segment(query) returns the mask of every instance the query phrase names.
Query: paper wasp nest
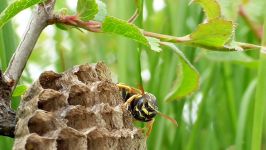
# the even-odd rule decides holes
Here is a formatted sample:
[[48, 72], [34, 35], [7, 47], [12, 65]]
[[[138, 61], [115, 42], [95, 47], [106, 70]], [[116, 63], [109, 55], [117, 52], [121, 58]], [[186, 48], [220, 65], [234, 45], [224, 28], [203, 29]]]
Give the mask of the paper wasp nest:
[[111, 80], [110, 73], [107, 67], [102, 62], [95, 65], [85, 65], [77, 66], [63, 74], [59, 74], [49, 71], [42, 73], [38, 81], [36, 81], [24, 96], [17, 113], [18, 120], [15, 133], [15, 142], [13, 148], [15, 150], [67, 150], [84, 150], [88, 149], [95, 150], [106, 150], [127, 149], [131, 150], [146, 149], [146, 141], [142, 132], [132, 125], [132, 118], [128, 111], [123, 111], [120, 106], [123, 102], [118, 88]]

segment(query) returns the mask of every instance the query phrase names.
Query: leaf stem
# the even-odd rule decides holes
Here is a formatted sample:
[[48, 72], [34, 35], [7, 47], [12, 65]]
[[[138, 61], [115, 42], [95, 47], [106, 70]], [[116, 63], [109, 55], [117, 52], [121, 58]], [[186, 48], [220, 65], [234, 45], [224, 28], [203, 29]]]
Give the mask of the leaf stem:
[[[230, 46], [231, 45], [225, 45], [222, 47], [218, 47], [202, 45], [196, 44], [198, 45], [194, 45], [191, 41], [190, 35], [179, 37], [169, 35], [146, 31], [142, 29], [139, 28], [145, 36], [159, 39], [161, 41], [187, 45], [190, 46], [195, 46], [211, 50], [222, 51], [238, 51], [254, 49], [262, 48], [262, 46], [251, 44], [250, 43], [234, 42], [238, 47], [238, 49]], [[49, 25], [50, 24], [63, 24], [71, 26], [78, 28], [81, 28], [91, 32], [102, 33], [103, 33], [102, 28], [102, 24], [101, 22], [93, 21], [84, 21], [80, 20], [77, 16], [67, 16], [53, 15], [53, 17], [48, 20]]]

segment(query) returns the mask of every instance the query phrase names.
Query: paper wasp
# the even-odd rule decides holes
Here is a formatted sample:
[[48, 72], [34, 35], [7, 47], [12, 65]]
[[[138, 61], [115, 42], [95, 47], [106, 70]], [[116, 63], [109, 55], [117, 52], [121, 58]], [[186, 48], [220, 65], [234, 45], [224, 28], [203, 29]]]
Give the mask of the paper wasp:
[[125, 107], [129, 110], [134, 119], [135, 119], [142, 122], [148, 122], [147, 126], [148, 130], [145, 135], [148, 136], [151, 132], [154, 121], [154, 117], [158, 114], [178, 126], [176, 121], [168, 116], [158, 111], [158, 107], [156, 98], [153, 94], [146, 92], [145, 93], [142, 87], [141, 90], [119, 83], [117, 85], [121, 91], [122, 97], [123, 98], [125, 102], [123, 105]]

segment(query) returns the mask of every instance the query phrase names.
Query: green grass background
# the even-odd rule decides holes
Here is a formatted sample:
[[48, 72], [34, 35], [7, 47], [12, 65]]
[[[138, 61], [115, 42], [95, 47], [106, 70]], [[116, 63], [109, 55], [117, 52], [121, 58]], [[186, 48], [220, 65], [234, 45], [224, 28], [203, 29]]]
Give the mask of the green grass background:
[[[218, 150], [222, 149], [235, 150], [254, 150], [261, 149], [266, 150], [266, 111], [265, 84], [266, 69], [265, 56], [258, 51], [236, 52], [214, 52], [202, 49], [183, 46], [178, 46], [185, 54], [190, 62], [195, 66], [201, 75], [200, 86], [198, 91], [182, 100], [166, 103], [163, 100], [170, 90], [176, 79], [177, 58], [172, 51], [165, 49], [160, 53], [154, 52], [128, 39], [114, 35], [83, 32], [73, 29], [65, 32], [53, 26], [47, 28], [55, 33], [51, 37], [46, 30], [42, 34], [32, 54], [20, 81], [21, 84], [29, 84], [33, 82], [40, 71], [53, 68], [56, 72], [62, 72], [77, 64], [92, 63], [103, 61], [110, 67], [115, 81], [122, 82], [137, 87], [140, 82], [139, 75], [139, 59], [143, 75], [148, 73], [148, 78], [143, 78], [143, 83], [145, 90], [154, 94], [157, 98], [160, 111], [176, 119], [179, 124], [178, 128], [158, 116], [155, 121], [154, 128], [148, 140], [148, 150], [172, 150], [176, 149], [185, 150]], [[182, 36], [191, 33], [204, 19], [204, 14], [198, 4], [188, 5], [190, 0], [161, 0], [166, 5], [158, 11], [154, 9], [154, 4], [159, 0], [144, 0], [144, 17], [137, 20], [136, 24], [146, 30], [178, 36]], [[256, 37], [244, 18], [238, 15], [238, 6], [242, 4], [251, 20], [256, 26], [263, 26], [264, 0], [220, 0], [224, 17], [235, 21], [237, 27], [235, 39], [241, 41], [260, 45], [262, 41]], [[18, 43], [19, 39], [16, 30], [18, 26], [13, 20], [0, 30], [0, 65], [3, 71], [6, 67]], [[109, 14], [127, 20], [135, 11], [134, 1], [116, 0], [105, 0]], [[0, 150], [8, 150], [12, 148], [13, 139], [0, 136]], [[66, 0], [59, 0], [56, 5], [56, 9], [67, 7]], [[8, 0], [0, 0], [0, 12], [7, 6]], [[15, 109], [19, 102], [19, 98], [14, 98], [12, 105]]]

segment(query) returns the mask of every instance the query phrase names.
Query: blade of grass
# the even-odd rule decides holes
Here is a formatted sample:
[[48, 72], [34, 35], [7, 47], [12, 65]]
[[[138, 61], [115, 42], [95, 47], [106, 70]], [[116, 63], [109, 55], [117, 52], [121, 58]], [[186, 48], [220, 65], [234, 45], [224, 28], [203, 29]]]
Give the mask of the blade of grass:
[[[192, 131], [190, 128], [190, 132], [189, 137], [184, 144], [186, 144], [184, 149], [192, 150], [197, 149], [205, 149], [206, 146], [208, 149], [212, 149], [216, 147], [220, 149], [227, 149], [231, 144], [233, 139], [231, 136], [232, 134], [230, 128], [230, 124], [227, 124], [228, 121], [230, 121], [229, 113], [224, 111], [228, 109], [226, 98], [226, 91], [220, 89], [225, 89], [224, 80], [222, 80], [223, 75], [222, 74], [222, 64], [210, 62], [206, 62], [208, 66], [206, 67], [211, 70], [206, 73], [202, 73], [202, 86], [201, 90], [202, 98], [198, 107], [198, 111], [196, 113], [196, 121], [193, 125]], [[213, 138], [208, 138], [211, 133]], [[205, 65], [205, 71], [207, 71]]]
[[[160, 81], [159, 85], [157, 85], [157, 87], [161, 87], [159, 91], [158, 97], [157, 97], [160, 108], [160, 111], [166, 114], [168, 114], [170, 113], [169, 108], [172, 104], [170, 103], [166, 103], [164, 98], [170, 89], [171, 86], [176, 75], [176, 74], [172, 71], [176, 69], [176, 60], [175, 55], [173, 55], [172, 51], [167, 51], [169, 50], [165, 49], [162, 55], [163, 55], [162, 73], [160, 77], [156, 79]], [[164, 121], [164, 119], [160, 117], [160, 121], [159, 121], [157, 130], [156, 135], [156, 141], [155, 148], [153, 149], [157, 150], [162, 149], [163, 141], [169, 134], [166, 134], [166, 132], [171, 130], [164, 130], [166, 129], [166, 121]], [[173, 130], [175, 129], [173, 128], [170, 129]]]
[[232, 70], [230, 64], [226, 63], [225, 62], [223, 67], [224, 71], [224, 78], [226, 90], [227, 99], [227, 103], [228, 109], [230, 113], [231, 124], [230, 126], [232, 130], [232, 136], [235, 136], [236, 130], [236, 121], [237, 115], [236, 111], [234, 91], [234, 87], [232, 79]]
[[[63, 41], [63, 36], [62, 32], [64, 31], [61, 31], [57, 29], [56, 28], [56, 33], [54, 39], [54, 41], [56, 41], [55, 45], [56, 49], [56, 52], [58, 57], [56, 61], [56, 66], [55, 64], [56, 70], [57, 72], [61, 72], [65, 71], [66, 67], [65, 60], [64, 47], [61, 45]], [[73, 50], [72, 52], [74, 53]]]
[[235, 140], [236, 145], [236, 149], [239, 150], [243, 150], [243, 146], [245, 133], [246, 124], [248, 113], [249, 106], [253, 97], [255, 89], [257, 82], [256, 80], [253, 80], [249, 85], [245, 92], [244, 93], [241, 99], [242, 99], [241, 102], [242, 102], [240, 108], [239, 114], [239, 118], [237, 124], [236, 141]]
[[[5, 70], [7, 66], [6, 53], [5, 44], [4, 42], [3, 29], [0, 28], [0, 56], [1, 62], [0, 60], [1, 66], [0, 70], [1, 68], [1, 70]], [[5, 9], [6, 5], [7, 7], [6, 0], [4, 0], [0, 6], [0, 12], [1, 12]]]
[[[137, 86], [143, 86], [140, 88], [144, 88], [143, 85], [144, 87], [141, 75], [141, 70], [142, 72], [141, 65], [141, 58], [142, 48], [142, 44], [138, 44], [137, 55], [137, 61], [136, 59], [137, 69], [138, 83], [139, 85]], [[136, 20], [136, 25], [142, 28], [143, 26], [143, 0], [137, 0], [136, 3], [137, 1], [136, 6], [137, 4], [136, 8], [137, 7], [136, 9], [138, 9], [139, 15], [137, 19]]]
[[[138, 77], [137, 68], [137, 63], [134, 62], [136, 62], [138, 58], [137, 45], [136, 43], [127, 39], [123, 37], [117, 37], [116, 43], [117, 45], [115, 48], [117, 51], [118, 74], [118, 81], [126, 83], [130, 85], [137, 86], [138, 82], [136, 77]], [[136, 8], [135, 4], [134, 6], [134, 1], [130, 2], [130, 3], [123, 0], [117, 0], [115, 4], [113, 5], [114, 9], [115, 16], [119, 18], [127, 20], [132, 15]]]
[[[197, 137], [200, 133], [200, 129], [204, 121], [204, 114], [205, 108], [207, 104], [209, 99], [208, 97], [209, 93], [213, 87], [213, 84], [212, 84], [217, 76], [216, 77], [217, 67], [218, 69], [217, 65], [214, 65], [214, 64], [209, 67], [210, 71], [208, 74], [206, 79], [209, 79], [205, 81], [203, 92], [203, 97], [201, 102], [199, 106], [199, 108], [197, 114], [197, 119], [192, 128], [191, 133], [187, 142], [185, 143], [187, 144], [185, 147], [186, 150], [194, 150], [196, 146], [196, 141], [198, 141]], [[201, 138], [200, 142], [202, 140]]]
[[[265, 47], [261, 49], [260, 54], [260, 59], [258, 71], [258, 83], [256, 87], [255, 103], [254, 108], [254, 116], [252, 134], [251, 149], [254, 150], [258, 150], [262, 148], [262, 138], [264, 111], [265, 111], [266, 95], [266, 75], [265, 77], [266, 71], [266, 49]], [[266, 12], [264, 12], [264, 24], [263, 28], [264, 32], [263, 35], [262, 46], [266, 46]], [[264, 2], [264, 6], [266, 6], [266, 2]]]
[[3, 34], [2, 30], [0, 28], [0, 52], [1, 66], [1, 70], [5, 70], [7, 66], [6, 50], [5, 48]]

